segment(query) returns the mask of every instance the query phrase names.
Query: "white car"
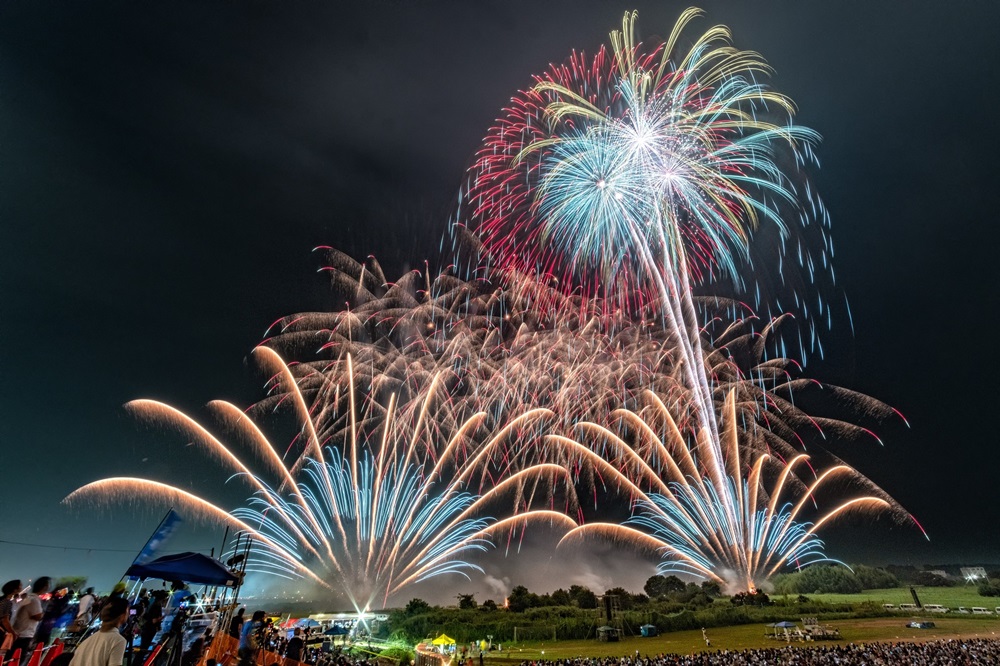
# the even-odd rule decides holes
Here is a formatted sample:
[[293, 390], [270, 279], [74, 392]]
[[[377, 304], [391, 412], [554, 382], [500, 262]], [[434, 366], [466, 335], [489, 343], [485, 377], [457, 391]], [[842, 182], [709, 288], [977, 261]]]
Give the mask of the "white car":
[[938, 604], [928, 604], [923, 606], [926, 612], [939, 613], [946, 613], [950, 610], [948, 608]]
[[992, 611], [984, 607], [972, 607], [972, 614], [985, 615], [993, 615]]
[[961, 607], [961, 606], [954, 612], [961, 614], [968, 614], [971, 612], [965, 607]]

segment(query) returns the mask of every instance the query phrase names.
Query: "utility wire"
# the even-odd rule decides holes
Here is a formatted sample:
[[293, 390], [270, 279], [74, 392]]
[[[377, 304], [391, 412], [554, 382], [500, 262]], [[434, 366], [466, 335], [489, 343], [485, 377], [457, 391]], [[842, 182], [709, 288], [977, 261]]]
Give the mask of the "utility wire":
[[[81, 551], [106, 552], [135, 553], [137, 549], [121, 549], [103, 548], [87, 547], [69, 546], [46, 544], [30, 543], [0, 539], [0, 544], [40, 548]], [[173, 554], [183, 552], [192, 552], [190, 551], [169, 551], [161, 554]]]

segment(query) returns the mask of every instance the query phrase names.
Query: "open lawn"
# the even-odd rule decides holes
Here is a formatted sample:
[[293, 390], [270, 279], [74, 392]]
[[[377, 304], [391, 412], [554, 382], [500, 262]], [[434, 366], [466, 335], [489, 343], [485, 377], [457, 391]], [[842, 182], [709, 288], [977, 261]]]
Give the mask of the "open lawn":
[[[979, 595], [976, 586], [961, 586], [957, 587], [914, 587], [922, 604], [939, 604], [953, 609], [962, 606], [969, 608], [975, 606], [986, 607], [991, 610], [1000, 605], [1000, 597], [984, 597]], [[914, 603], [908, 587], [869, 590], [856, 594], [805, 594], [811, 600], [833, 603], [858, 603], [870, 600], [878, 604], [889, 603], [897, 605], [901, 603]], [[774, 595], [776, 599], [782, 597]]]
[[[700, 630], [674, 632], [651, 638], [628, 637], [617, 643], [603, 643], [596, 640], [574, 640], [524, 643], [516, 646], [505, 645], [502, 657], [492, 652], [486, 663], [502, 664], [534, 659], [557, 659], [577, 657], [623, 656], [633, 654], [638, 650], [643, 655], [663, 652], [684, 654], [712, 649], [735, 650], [789, 645], [784, 641], [765, 637], [765, 632], [774, 632], [761, 624], [736, 626], [708, 629], [711, 648], [706, 648]], [[1000, 617], [935, 617], [936, 628], [927, 630], [909, 629], [905, 627], [907, 618], [883, 618], [836, 620], [823, 623], [840, 629], [842, 640], [807, 643], [792, 642], [792, 647], [851, 642], [859, 643], [885, 641], [924, 641], [960, 637], [1000, 637]], [[799, 618], [791, 616], [787, 619], [801, 624]]]

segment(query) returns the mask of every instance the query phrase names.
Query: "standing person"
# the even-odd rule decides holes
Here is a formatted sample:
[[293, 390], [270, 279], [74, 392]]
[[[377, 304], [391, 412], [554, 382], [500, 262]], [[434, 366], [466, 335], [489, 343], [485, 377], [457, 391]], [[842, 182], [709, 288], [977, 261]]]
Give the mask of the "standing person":
[[48, 592], [51, 584], [51, 578], [43, 576], [35, 580], [29, 593], [16, 607], [12, 624], [16, 635], [12, 650], [21, 649], [22, 663], [26, 663], [30, 656], [30, 652], [38, 626], [44, 615], [44, 607], [39, 596]]
[[149, 648], [162, 623], [164, 603], [168, 593], [164, 590], [156, 590], [153, 593], [149, 607], [143, 616], [141, 621], [140, 632], [140, 653], [144, 654]]
[[102, 608], [100, 616], [102, 622], [99, 630], [82, 641], [73, 654], [70, 666], [121, 666], [123, 661], [127, 643], [126, 639], [119, 633], [118, 628], [126, 622], [128, 617], [129, 605], [126, 599], [120, 597], [111, 599]]
[[294, 631], [293, 636], [288, 642], [284, 655], [287, 659], [295, 661], [302, 661], [302, 651], [305, 643], [302, 637], [302, 633], [301, 629], [297, 628]]
[[132, 604], [132, 606], [136, 611], [135, 615], [142, 617], [148, 609], [150, 601], [149, 592], [146, 588], [142, 588]]
[[92, 608], [96, 599], [93, 587], [88, 587], [78, 601], [77, 615], [76, 616], [78, 622], [82, 621], [88, 625], [92, 619]]
[[0, 597], [0, 662], [8, 649], [12, 648], [13, 642], [16, 637], [16, 633], [12, 625], [12, 620], [14, 605], [14, 598], [21, 588], [21, 580], [11, 580], [4, 584], [2, 588], [2, 597]]
[[171, 588], [170, 598], [166, 608], [173, 611], [179, 608], [184, 601], [190, 596], [190, 592], [184, 582], [179, 580], [172, 581]]
[[73, 622], [70, 626], [69, 631], [78, 632], [86, 631], [93, 619], [93, 611], [96, 599], [93, 588], [89, 586], [78, 600], [78, 604], [76, 616]]
[[36, 643], [40, 642], [44, 645], [48, 645], [51, 639], [53, 631], [56, 625], [67, 613], [73, 595], [72, 591], [67, 588], [61, 588], [54, 591], [51, 595], [46, 605], [44, 613], [43, 620], [39, 623], [34, 636]]
[[231, 620], [228, 629], [228, 633], [231, 637], [239, 639], [240, 638], [241, 630], [245, 621], [244, 615], [245, 611], [245, 607], [241, 607]]
[[254, 663], [256, 653], [261, 645], [259, 633], [263, 631], [264, 625], [265, 611], [261, 610], [256, 610], [252, 616], [251, 621], [245, 623], [241, 632], [238, 651], [241, 666], [250, 666]]

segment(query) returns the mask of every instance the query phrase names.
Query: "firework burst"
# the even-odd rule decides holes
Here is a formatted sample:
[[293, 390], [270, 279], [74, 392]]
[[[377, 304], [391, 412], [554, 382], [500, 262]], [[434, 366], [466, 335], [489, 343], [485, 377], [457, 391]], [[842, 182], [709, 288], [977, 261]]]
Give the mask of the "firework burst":
[[622, 30], [611, 33], [611, 48], [602, 47], [593, 58], [576, 52], [565, 64], [551, 67], [529, 91], [519, 93], [487, 136], [470, 173], [458, 222], [478, 239], [485, 260], [504, 269], [557, 276], [565, 288], [606, 295], [608, 304], [633, 308], [638, 300], [677, 300], [690, 282], [723, 275], [738, 277], [741, 259], [748, 259], [751, 234], [762, 219], [775, 226], [786, 239], [790, 231], [780, 209], [802, 197], [780, 165], [785, 151], [798, 161], [818, 137], [813, 131], [789, 123], [793, 103], [757, 81], [770, 70], [757, 54], [733, 48], [726, 27], [716, 25], [697, 38], [686, 52], [679, 48], [685, 28], [701, 11], [690, 9], [683, 13], [666, 41], [650, 47], [636, 40], [634, 12], [624, 17]]
[[[566, 295], [558, 287], [523, 276], [495, 284], [484, 278], [465, 282], [447, 272], [433, 279], [415, 272], [390, 285], [384, 281], [376, 263], [360, 264], [331, 251], [324, 267], [345, 295], [365, 294], [342, 312], [293, 315], [278, 322], [268, 343], [279, 347], [311, 349], [295, 367], [298, 384], [315, 396], [330, 378], [344, 373], [347, 358], [366, 358], [366, 385], [415, 386], [412, 376], [452, 376], [446, 421], [457, 421], [470, 410], [503, 414], [544, 407], [549, 415], [532, 459], [572, 470], [577, 493], [594, 497], [593, 508], [576, 516], [581, 523], [590, 513], [605, 514], [617, 503], [600, 500], [628, 488], [635, 513], [619, 531], [603, 523], [577, 528], [575, 536], [605, 531], [660, 540], [666, 567], [710, 577], [725, 576], [729, 585], [752, 585], [792, 562], [796, 566], [826, 559], [816, 531], [839, 516], [862, 511], [888, 515], [900, 523], [916, 524], [908, 513], [869, 480], [823, 449], [823, 441], [879, 440], [870, 429], [851, 422], [807, 413], [798, 403], [803, 393], [820, 392], [826, 401], [870, 419], [902, 418], [894, 409], [867, 396], [804, 377], [799, 364], [782, 355], [783, 342], [776, 332], [791, 319], [761, 320], [743, 305], [720, 299], [696, 299], [706, 324], [699, 329], [698, 345], [705, 364], [701, 370], [712, 388], [712, 412], [721, 416], [718, 431], [705, 432], [676, 352], [676, 333], [640, 316], [633, 318], [578, 294]], [[863, 493], [844, 503], [833, 492], [844, 486]], [[793, 508], [781, 497], [807, 495], [811, 501]], [[820, 495], [834, 507], [823, 514], [810, 503]], [[327, 419], [328, 432], [340, 432], [346, 424]], [[404, 336], [388, 344], [389, 332]], [[375, 275], [369, 290], [360, 284]], [[419, 404], [420, 392], [406, 398]], [[777, 474], [781, 482], [766, 485]]]
[[[840, 461], [826, 468], [814, 468], [807, 454], [798, 454], [787, 460], [776, 454], [762, 453], [746, 443], [753, 441], [739, 426], [736, 391], [729, 391], [720, 412], [722, 450], [717, 452], [708, 433], [683, 434], [664, 402], [648, 393], [646, 406], [638, 411], [618, 410], [607, 427], [594, 423], [578, 423], [575, 439], [555, 437], [563, 450], [585, 447], [599, 464], [605, 489], [627, 499], [632, 513], [620, 523], [590, 522], [568, 532], [563, 542], [586, 537], [606, 539], [653, 552], [662, 558], [659, 571], [689, 574], [719, 582], [731, 590], [752, 590], [787, 566], [801, 567], [829, 560], [817, 532], [827, 523], [853, 513], [888, 514], [901, 523], [918, 524], [899, 504], [856, 470]], [[719, 465], [710, 460], [720, 454]]]
[[287, 364], [271, 348], [259, 347], [256, 355], [274, 372], [268, 387], [278, 396], [272, 407], [287, 406], [300, 417], [299, 436], [304, 450], [286, 460], [251, 418], [230, 403], [215, 401], [210, 405], [235, 438], [251, 445], [255, 469], [201, 424], [169, 405], [145, 399], [129, 403], [130, 411], [184, 433], [254, 491], [246, 505], [230, 512], [208, 500], [172, 486], [147, 479], [113, 478], [90, 483], [68, 496], [66, 502], [161, 501], [182, 507], [189, 513], [214, 524], [226, 524], [254, 537], [259, 542], [247, 571], [310, 580], [331, 591], [344, 593], [361, 610], [388, 598], [409, 585], [437, 575], [482, 572], [469, 556], [492, 547], [497, 538], [514, 547], [528, 525], [539, 522], [563, 531], [575, 526], [576, 501], [567, 469], [532, 461], [533, 442], [552, 413], [543, 409], [530, 410], [494, 428], [488, 413], [474, 413], [445, 434], [447, 420], [438, 411], [449, 399], [442, 382], [433, 377], [419, 404], [400, 405], [393, 394], [385, 406], [359, 397], [349, 357], [347, 374], [328, 390], [347, 399], [346, 429], [329, 436], [316, 426], [340, 403], [336, 399], [307, 403]]
[[[727, 28], [714, 26], [681, 49], [685, 29], [699, 11], [685, 11], [665, 42], [648, 46], [636, 40], [634, 13], [592, 59], [577, 53], [514, 98], [486, 139], [463, 188], [452, 240], [473, 243], [475, 255], [438, 274], [414, 271], [389, 284], [375, 260], [358, 263], [330, 249], [324, 270], [346, 299], [346, 307], [285, 317], [272, 324], [255, 354], [270, 371], [267, 397], [245, 413], [225, 402], [212, 403], [224, 424], [254, 452], [252, 466], [196, 421], [164, 404], [137, 400], [132, 409], [188, 433], [253, 492], [246, 505], [231, 512], [183, 490], [145, 479], [108, 479], [84, 486], [67, 500], [163, 499], [210, 520], [229, 524], [259, 540], [254, 570], [306, 579], [346, 592], [359, 608], [432, 576], [476, 571], [468, 556], [502, 541], [512, 545], [530, 522], [547, 523], [567, 532], [566, 540], [597, 535], [656, 550], [664, 571], [681, 571], [750, 589], [782, 567], [826, 560], [818, 531], [832, 520], [854, 512], [886, 513], [900, 522], [916, 522], [898, 504], [856, 470], [824, 452], [821, 438], [852, 439], [872, 434], [861, 425], [806, 413], [795, 398], [814, 388], [866, 415], [885, 418], [895, 411], [866, 396], [804, 378], [777, 331], [788, 318], [780, 303], [763, 303], [758, 289], [753, 308], [731, 299], [696, 297], [693, 290], [724, 276], [741, 286], [763, 229], [771, 229], [780, 251], [776, 266], [754, 266], [756, 273], [775, 272], [784, 281], [790, 256], [813, 278], [833, 255], [824, 230], [820, 262], [804, 251], [800, 233], [828, 215], [797, 169], [810, 159], [814, 132], [791, 124], [792, 103], [758, 81], [769, 69], [757, 54], [733, 48]], [[256, 424], [267, 415], [284, 409], [294, 413], [298, 433], [287, 446], [275, 447]], [[794, 294], [815, 345], [815, 318], [831, 319], [829, 301]], [[623, 498], [629, 511], [619, 524], [588, 521]], [[585, 494], [593, 497], [593, 509], [577, 500]]]

